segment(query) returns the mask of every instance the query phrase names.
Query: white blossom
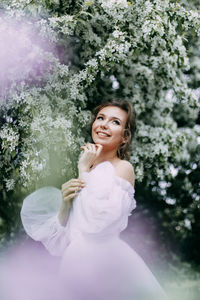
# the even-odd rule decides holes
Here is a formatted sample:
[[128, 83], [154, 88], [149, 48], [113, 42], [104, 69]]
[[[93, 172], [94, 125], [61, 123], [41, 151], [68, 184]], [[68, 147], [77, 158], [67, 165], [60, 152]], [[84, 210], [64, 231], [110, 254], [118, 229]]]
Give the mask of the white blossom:
[[97, 59], [94, 58], [90, 60], [84, 65], [87, 67], [92, 67], [97, 68], [98, 66], [98, 64]]
[[15, 185], [15, 180], [13, 179], [4, 179], [6, 186], [6, 190], [9, 191], [14, 189]]
[[4, 127], [0, 132], [0, 137], [2, 140], [2, 149], [6, 149], [8, 148], [10, 152], [14, 151], [18, 145], [19, 139], [19, 134], [11, 127]]

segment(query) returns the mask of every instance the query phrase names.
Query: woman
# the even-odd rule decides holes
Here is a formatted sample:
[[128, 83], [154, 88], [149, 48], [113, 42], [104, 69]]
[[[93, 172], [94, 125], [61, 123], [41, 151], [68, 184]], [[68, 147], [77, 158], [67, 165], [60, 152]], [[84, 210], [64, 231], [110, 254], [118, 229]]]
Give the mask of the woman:
[[82, 179], [82, 172], [88, 172], [101, 162], [106, 161], [110, 161], [115, 168], [116, 174], [129, 181], [134, 186], [134, 171], [132, 165], [127, 161], [123, 159], [127, 153], [131, 140], [135, 130], [135, 116], [134, 111], [129, 102], [123, 102], [109, 102], [99, 105], [94, 111], [94, 115], [92, 123], [92, 137], [94, 144], [89, 143], [81, 147], [84, 151], [84, 153], [78, 163], [79, 179], [73, 179], [62, 186], [63, 204], [59, 214], [59, 220], [62, 225], [66, 225], [66, 218], [69, 212], [71, 205], [70, 200], [76, 196], [76, 192], [81, 190], [84, 186], [84, 182]]
[[127, 227], [128, 217], [136, 206], [134, 198], [134, 170], [132, 166], [125, 158], [128, 154], [129, 146], [135, 130], [135, 113], [129, 102], [125, 101], [120, 102], [112, 101], [99, 105], [94, 111], [94, 118], [92, 122], [92, 137], [93, 143], [88, 143], [80, 148], [84, 150], [78, 162], [79, 179], [72, 179], [62, 185], [62, 192], [54, 188], [43, 188], [28, 196], [24, 201], [21, 213], [22, 221], [26, 232], [34, 239], [42, 242], [52, 255], [57, 255], [62, 257], [60, 269], [60, 279], [63, 298], [74, 300], [121, 300], [166, 299], [162, 290], [154, 277], [141, 258], [124, 242], [119, 237], [120, 232]]

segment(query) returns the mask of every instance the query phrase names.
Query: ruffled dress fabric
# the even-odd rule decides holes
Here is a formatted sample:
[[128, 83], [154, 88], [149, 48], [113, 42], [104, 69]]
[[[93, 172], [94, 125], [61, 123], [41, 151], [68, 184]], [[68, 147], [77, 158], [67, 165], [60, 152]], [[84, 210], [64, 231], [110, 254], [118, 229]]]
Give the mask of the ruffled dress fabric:
[[120, 239], [120, 233], [128, 226], [128, 218], [136, 206], [136, 202], [134, 198], [134, 188], [129, 182], [122, 178], [115, 175], [115, 170], [113, 166], [108, 160], [97, 165], [92, 171], [83, 173], [83, 178], [86, 183], [86, 185], [78, 194], [74, 200], [66, 226], [61, 226], [58, 219], [58, 214], [62, 199], [61, 191], [53, 187], [46, 187], [38, 190], [30, 195], [24, 200], [21, 212], [22, 222], [26, 232], [32, 239], [42, 242], [46, 248], [52, 255], [61, 256], [61, 262], [59, 271], [60, 293], [60, 299], [73, 300], [156, 300], [168, 299], [156, 279], [140, 257], [129, 245]]

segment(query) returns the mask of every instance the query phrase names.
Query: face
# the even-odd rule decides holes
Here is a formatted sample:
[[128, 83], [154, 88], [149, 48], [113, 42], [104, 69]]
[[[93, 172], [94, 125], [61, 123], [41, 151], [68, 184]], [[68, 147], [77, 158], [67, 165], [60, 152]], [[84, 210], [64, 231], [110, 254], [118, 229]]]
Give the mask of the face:
[[120, 108], [116, 106], [108, 106], [103, 108], [98, 112], [98, 113], [94, 122], [92, 126], [92, 138], [94, 142], [95, 143], [100, 144], [104, 146], [104, 148], [111, 149], [115, 149], [117, 150], [121, 144], [125, 141], [124, 135], [124, 131], [126, 124], [127, 119], [127, 115], [126, 111], [125, 111]]

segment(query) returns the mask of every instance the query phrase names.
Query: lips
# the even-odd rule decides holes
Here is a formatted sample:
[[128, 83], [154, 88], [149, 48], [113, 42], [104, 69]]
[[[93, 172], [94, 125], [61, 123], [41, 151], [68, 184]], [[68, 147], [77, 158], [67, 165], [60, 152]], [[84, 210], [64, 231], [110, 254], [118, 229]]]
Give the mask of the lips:
[[110, 137], [110, 135], [105, 132], [99, 131], [97, 132], [96, 132], [98, 136], [101, 136], [104, 137], [102, 136], [106, 137]]

